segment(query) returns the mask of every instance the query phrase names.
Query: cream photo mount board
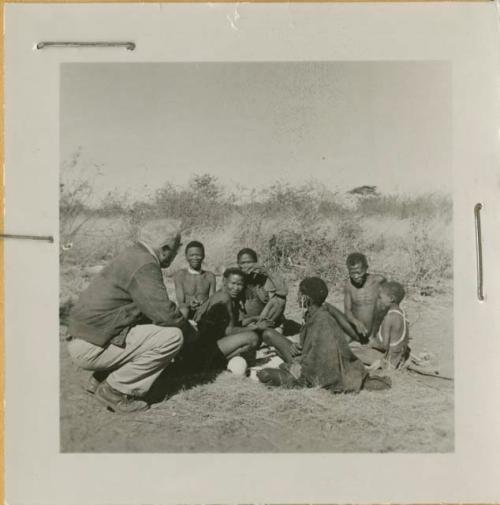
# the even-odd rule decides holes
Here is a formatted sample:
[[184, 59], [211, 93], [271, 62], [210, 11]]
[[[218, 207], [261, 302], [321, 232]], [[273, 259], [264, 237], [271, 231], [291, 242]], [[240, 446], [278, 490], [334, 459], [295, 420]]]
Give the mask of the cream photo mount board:
[[[5, 240], [5, 347], [6, 351], [5, 430], [6, 502], [10, 504], [255, 503], [427, 503], [434, 502], [491, 503], [500, 501], [500, 411], [498, 403], [500, 341], [498, 268], [500, 210], [498, 157], [499, 127], [499, 25], [496, 3], [376, 4], [79, 4], [9, 4], [5, 6], [5, 233], [53, 235], [56, 243]], [[59, 252], [63, 245], [59, 239], [61, 78], [64, 65], [91, 64], [176, 63], [218, 64], [351, 63], [431, 63], [448, 68], [451, 81], [449, 180], [436, 179], [436, 185], [449, 184], [453, 199], [453, 279], [454, 444], [444, 453], [411, 451], [386, 454], [358, 452], [288, 453], [112, 453], [62, 452], [60, 435], [59, 292]], [[36, 48], [39, 41], [123, 41], [137, 44], [133, 51], [122, 48]], [[481, 202], [485, 301], [478, 301], [474, 207]], [[348, 116], [345, 123], [355, 129], [355, 116]], [[108, 427], [115, 422], [110, 413]], [[288, 179], [296, 180], [292, 169]]]

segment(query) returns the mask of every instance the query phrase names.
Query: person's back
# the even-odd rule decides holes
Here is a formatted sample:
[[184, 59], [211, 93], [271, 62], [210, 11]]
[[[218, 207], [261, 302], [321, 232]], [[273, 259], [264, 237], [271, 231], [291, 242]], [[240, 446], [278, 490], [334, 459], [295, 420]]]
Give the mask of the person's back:
[[285, 363], [278, 369], [265, 368], [257, 373], [259, 380], [270, 386], [278, 386], [290, 388], [318, 386], [329, 390], [333, 393], [344, 392], [357, 392], [362, 388], [368, 375], [364, 366], [353, 354], [345, 338], [342, 330], [335, 319], [323, 305], [328, 293], [328, 288], [322, 279], [314, 277], [303, 279], [299, 286], [299, 295], [301, 306], [306, 309], [305, 323], [301, 333], [302, 356], [293, 363], [289, 364]]
[[324, 307], [320, 307], [306, 322], [301, 334], [302, 346], [302, 357], [300, 361], [302, 370], [302, 375], [310, 386], [326, 387], [333, 392], [355, 392], [360, 390], [367, 373], [363, 365], [352, 352], [339, 325]]
[[385, 314], [372, 345], [375, 348], [385, 353], [385, 358], [393, 368], [397, 368], [401, 366], [409, 356], [410, 351], [409, 346], [409, 325], [403, 310], [399, 305], [405, 296], [405, 292], [403, 286], [396, 282], [387, 282], [382, 285], [378, 299], [378, 305]]

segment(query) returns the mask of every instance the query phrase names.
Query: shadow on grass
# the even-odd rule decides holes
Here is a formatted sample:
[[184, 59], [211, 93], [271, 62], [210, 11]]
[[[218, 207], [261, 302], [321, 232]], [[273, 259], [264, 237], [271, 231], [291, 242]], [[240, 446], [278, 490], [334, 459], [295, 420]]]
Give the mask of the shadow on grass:
[[151, 404], [160, 403], [178, 393], [195, 387], [213, 382], [223, 369], [220, 367], [200, 372], [195, 372], [189, 369], [181, 362], [175, 362], [164, 370], [153, 384], [145, 398], [147, 402]]
[[293, 336], [299, 334], [302, 328], [302, 325], [295, 321], [290, 319], [285, 319], [283, 323], [283, 335], [286, 336]]
[[[225, 360], [221, 361], [219, 356], [214, 357], [213, 352], [214, 345], [200, 347], [192, 344], [186, 347], [186, 351], [161, 373], [147, 394], [146, 399], [150, 404], [159, 403], [182, 391], [213, 382], [226, 366]], [[262, 366], [268, 363], [277, 353], [273, 352], [269, 355], [257, 357], [257, 351], [253, 350], [243, 356], [250, 366]], [[297, 335], [300, 331], [301, 325], [293, 320], [285, 319], [283, 323], [283, 335]], [[208, 356], [207, 360], [204, 355]]]

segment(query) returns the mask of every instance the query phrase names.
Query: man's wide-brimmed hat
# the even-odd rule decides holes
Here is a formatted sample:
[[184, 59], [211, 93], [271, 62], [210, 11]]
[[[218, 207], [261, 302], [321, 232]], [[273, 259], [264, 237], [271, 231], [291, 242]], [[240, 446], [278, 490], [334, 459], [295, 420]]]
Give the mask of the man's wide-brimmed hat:
[[166, 219], [157, 219], [153, 220], [147, 221], [138, 226], [136, 236], [137, 240], [145, 243], [154, 248], [163, 247], [167, 245], [176, 249], [181, 246], [181, 229], [180, 222], [176, 220]]

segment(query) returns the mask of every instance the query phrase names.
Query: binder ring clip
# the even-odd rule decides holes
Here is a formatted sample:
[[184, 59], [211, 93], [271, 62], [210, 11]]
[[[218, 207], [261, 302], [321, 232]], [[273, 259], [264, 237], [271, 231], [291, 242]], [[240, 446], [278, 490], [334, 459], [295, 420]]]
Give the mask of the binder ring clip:
[[29, 235], [12, 234], [0, 234], [0, 239], [22, 239], [26, 240], [45, 241], [52, 243], [54, 242], [54, 237], [52, 236]]
[[59, 42], [55, 41], [43, 41], [37, 43], [35, 47], [38, 50], [57, 47], [70, 48], [109, 48], [122, 47], [130, 51], [136, 50], [136, 43], [128, 41], [120, 42], [112, 42], [107, 41], [101, 42], [90, 42], [68, 41], [63, 41]]
[[477, 280], [477, 297], [479, 301], [484, 301], [484, 283], [483, 260], [482, 242], [481, 223], [481, 210], [484, 206], [480, 203], [477, 203], [474, 207], [475, 230], [476, 246], [476, 258]]

